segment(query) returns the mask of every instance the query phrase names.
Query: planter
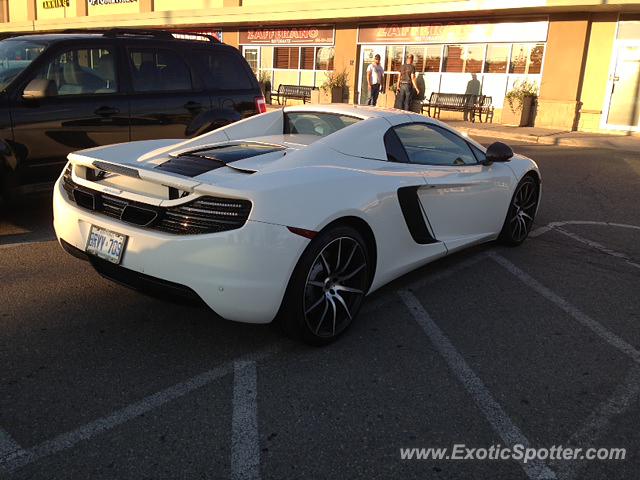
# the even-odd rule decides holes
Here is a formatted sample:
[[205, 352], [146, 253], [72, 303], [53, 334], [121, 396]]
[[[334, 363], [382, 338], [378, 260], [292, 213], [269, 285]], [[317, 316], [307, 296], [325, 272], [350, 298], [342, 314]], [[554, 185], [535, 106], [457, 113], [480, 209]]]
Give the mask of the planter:
[[272, 104], [271, 93], [271, 84], [270, 80], [265, 82], [259, 82], [259, 85], [262, 92], [265, 98], [265, 102], [268, 104]]
[[332, 88], [331, 89], [331, 103], [343, 103], [343, 98], [344, 88], [342, 87], [334, 87]]
[[531, 96], [523, 97], [522, 107], [514, 113], [506, 100], [503, 107], [501, 124], [521, 127], [530, 126], [533, 108], [533, 104], [535, 97]]

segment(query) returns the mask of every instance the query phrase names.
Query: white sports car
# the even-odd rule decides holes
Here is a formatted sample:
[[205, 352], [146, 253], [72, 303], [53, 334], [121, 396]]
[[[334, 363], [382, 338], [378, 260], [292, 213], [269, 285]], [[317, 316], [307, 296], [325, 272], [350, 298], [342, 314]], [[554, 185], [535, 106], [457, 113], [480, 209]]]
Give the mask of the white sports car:
[[540, 175], [536, 163], [498, 142], [486, 149], [437, 120], [398, 110], [346, 105], [306, 105], [270, 111], [189, 140], [141, 141], [95, 148], [73, 153], [54, 190], [54, 227], [63, 249], [90, 262], [100, 274], [135, 288], [155, 290], [199, 298], [222, 317], [240, 322], [267, 323], [277, 318], [287, 332], [317, 345], [332, 341], [349, 326], [362, 305], [365, 295], [411, 270], [464, 247], [497, 239], [513, 245], [523, 242], [531, 228], [540, 200]]

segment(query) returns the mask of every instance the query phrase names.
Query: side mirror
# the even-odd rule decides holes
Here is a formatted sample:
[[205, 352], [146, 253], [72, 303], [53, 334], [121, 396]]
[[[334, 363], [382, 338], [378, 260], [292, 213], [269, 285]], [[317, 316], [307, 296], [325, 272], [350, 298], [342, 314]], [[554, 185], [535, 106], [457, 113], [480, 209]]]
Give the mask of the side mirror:
[[57, 88], [54, 81], [45, 79], [33, 79], [25, 88], [21, 97], [26, 100], [36, 100], [57, 95]]
[[487, 148], [486, 153], [486, 159], [485, 164], [488, 165], [495, 162], [506, 162], [510, 160], [514, 155], [512, 149], [507, 145], [501, 142], [494, 142]]

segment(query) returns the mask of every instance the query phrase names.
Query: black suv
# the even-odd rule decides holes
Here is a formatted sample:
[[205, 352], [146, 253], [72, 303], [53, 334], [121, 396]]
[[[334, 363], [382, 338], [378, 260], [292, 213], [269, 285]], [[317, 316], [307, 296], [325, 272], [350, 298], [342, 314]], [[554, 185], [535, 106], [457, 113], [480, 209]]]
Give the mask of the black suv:
[[20, 36], [0, 41], [0, 197], [10, 198], [14, 193], [49, 185], [60, 174], [68, 152], [106, 144], [139, 140], [192, 137], [266, 110], [266, 105], [257, 81], [248, 64], [236, 49], [207, 36], [166, 32], [115, 29], [110, 31]]

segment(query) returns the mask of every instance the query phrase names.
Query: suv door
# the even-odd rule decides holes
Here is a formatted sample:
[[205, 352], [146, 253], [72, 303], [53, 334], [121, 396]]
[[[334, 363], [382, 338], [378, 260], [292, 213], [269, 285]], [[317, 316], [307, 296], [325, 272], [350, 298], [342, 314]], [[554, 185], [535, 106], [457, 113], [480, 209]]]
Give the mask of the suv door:
[[186, 60], [188, 55], [172, 48], [152, 45], [132, 46], [126, 49], [131, 80], [131, 140], [140, 140], [170, 138], [186, 138], [198, 133], [198, 127], [201, 123], [201, 119], [211, 108], [210, 99], [201, 81]]
[[[57, 48], [39, 61], [32, 75], [27, 75], [25, 81], [15, 90], [11, 100], [14, 138], [16, 145], [16, 153], [20, 158], [18, 174], [22, 183], [49, 182], [59, 175], [69, 153], [76, 150], [114, 143], [129, 141], [129, 107], [127, 99], [121, 88], [121, 80], [117, 66], [118, 53], [113, 44], [84, 44]], [[45, 98], [27, 100], [22, 98], [23, 90], [32, 79], [45, 79], [51, 82], [51, 93]]]
[[220, 45], [205, 49], [198, 49], [194, 51], [194, 61], [204, 79], [211, 96], [213, 115], [214, 128], [254, 115], [258, 113], [256, 99], [262, 97], [262, 93], [253, 73], [246, 61], [237, 50]]

